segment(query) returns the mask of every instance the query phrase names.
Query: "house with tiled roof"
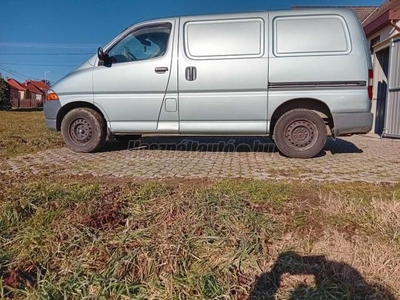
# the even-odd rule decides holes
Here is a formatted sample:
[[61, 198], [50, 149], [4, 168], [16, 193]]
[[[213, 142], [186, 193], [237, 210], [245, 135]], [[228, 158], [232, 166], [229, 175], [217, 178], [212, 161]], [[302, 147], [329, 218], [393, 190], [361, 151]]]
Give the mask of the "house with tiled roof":
[[6, 79], [10, 87], [10, 95], [11, 99], [12, 107], [16, 108], [23, 107], [32, 107], [41, 106], [43, 102], [46, 93], [49, 88], [48, 84], [43, 81], [38, 81], [28, 80], [23, 83], [21, 83], [16, 80], [12, 78]]
[[49, 90], [50, 86], [44, 81], [38, 81], [28, 80], [30, 81], [26, 81], [32, 83], [38, 88], [44, 92], [47, 92]]
[[23, 84], [20, 83], [16, 80], [12, 78], [6, 80], [10, 87], [10, 95], [12, 107], [20, 107], [20, 101], [25, 98], [26, 88]]
[[44, 86], [48, 86], [39, 81], [33, 81], [29, 80], [25, 82], [25, 85], [29, 92], [29, 95], [26, 96], [26, 98], [35, 99], [33, 100], [43, 101], [45, 95], [48, 88], [46, 89], [42, 89], [37, 85]]

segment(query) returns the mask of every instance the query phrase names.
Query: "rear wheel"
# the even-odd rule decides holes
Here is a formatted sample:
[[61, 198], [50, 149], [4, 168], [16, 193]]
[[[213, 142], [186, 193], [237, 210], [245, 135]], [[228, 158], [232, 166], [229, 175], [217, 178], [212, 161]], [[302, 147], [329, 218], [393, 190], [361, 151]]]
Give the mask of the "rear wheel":
[[279, 118], [275, 126], [273, 137], [275, 143], [279, 150], [285, 155], [292, 158], [310, 158], [315, 156], [320, 153], [325, 145], [327, 138], [326, 127], [325, 123], [320, 116], [311, 110], [303, 109], [294, 109], [287, 112]]
[[93, 109], [87, 108], [78, 108], [70, 111], [63, 119], [61, 125], [61, 132], [64, 140], [67, 146], [74, 151], [83, 153], [94, 152], [101, 148], [104, 144], [106, 140], [106, 126], [105, 121], [101, 115]]

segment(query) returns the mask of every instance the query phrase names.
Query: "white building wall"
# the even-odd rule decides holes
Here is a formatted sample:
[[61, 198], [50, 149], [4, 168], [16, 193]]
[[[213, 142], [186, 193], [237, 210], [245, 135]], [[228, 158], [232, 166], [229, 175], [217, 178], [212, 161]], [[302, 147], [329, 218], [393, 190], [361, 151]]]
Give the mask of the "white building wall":
[[[377, 38], [375, 37], [380, 36], [380, 40], [381, 42], [393, 36], [397, 33], [398, 33], [394, 26], [390, 25], [388, 25], [379, 31], [368, 37], [368, 42], [370, 43], [372, 39]], [[396, 24], [400, 24], [400, 20], [399, 22]]]

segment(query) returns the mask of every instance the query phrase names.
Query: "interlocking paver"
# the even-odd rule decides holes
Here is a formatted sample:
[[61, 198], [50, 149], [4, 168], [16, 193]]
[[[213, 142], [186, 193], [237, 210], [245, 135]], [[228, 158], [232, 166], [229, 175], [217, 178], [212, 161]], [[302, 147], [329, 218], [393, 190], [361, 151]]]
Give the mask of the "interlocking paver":
[[126, 176], [144, 178], [218, 178], [233, 177], [265, 179], [284, 179], [350, 181], [385, 182], [393, 183], [400, 181], [400, 140], [380, 139], [375, 136], [366, 135], [342, 138], [335, 140], [329, 139], [324, 150], [318, 157], [306, 160], [298, 159], [291, 159], [281, 156], [268, 138], [255, 136], [249, 137], [209, 137], [145, 136], [136, 145], [137, 149], [127, 149], [127, 145], [109, 142], [101, 152], [90, 154], [83, 154], [75, 153], [65, 148], [52, 149], [31, 155], [27, 155], [7, 160], [0, 164], [0, 172], [5, 173], [31, 172], [37, 174], [44, 172], [51, 172], [57, 174], [93, 174], [97, 176]]

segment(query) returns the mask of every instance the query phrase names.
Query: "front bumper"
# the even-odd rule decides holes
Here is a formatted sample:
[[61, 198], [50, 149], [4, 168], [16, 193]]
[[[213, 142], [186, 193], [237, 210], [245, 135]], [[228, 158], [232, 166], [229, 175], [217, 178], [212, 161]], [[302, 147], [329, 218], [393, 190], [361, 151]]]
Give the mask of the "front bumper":
[[59, 100], [54, 100], [50, 101], [46, 101], [44, 104], [44, 110], [46, 127], [50, 130], [53, 131], [57, 131], [57, 117], [58, 113], [62, 106]]
[[373, 120], [373, 113], [340, 113], [338, 114], [332, 114], [334, 123], [334, 127], [332, 130], [333, 136], [339, 136], [351, 134], [364, 134], [370, 132], [372, 128]]

